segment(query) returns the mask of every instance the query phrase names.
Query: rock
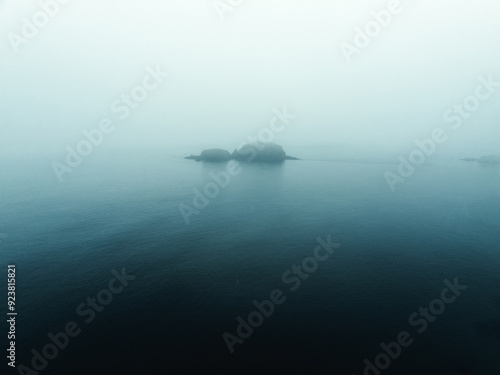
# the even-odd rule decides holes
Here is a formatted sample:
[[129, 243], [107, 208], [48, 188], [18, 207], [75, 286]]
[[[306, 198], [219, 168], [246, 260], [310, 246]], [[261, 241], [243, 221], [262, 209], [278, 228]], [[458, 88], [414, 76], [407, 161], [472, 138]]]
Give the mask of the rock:
[[477, 162], [482, 164], [493, 165], [499, 165], [500, 163], [500, 156], [496, 155], [486, 155], [488, 156], [483, 156], [478, 159], [474, 158], [465, 158], [460, 160], [472, 162]]
[[187, 159], [192, 159], [197, 161], [218, 162], [223, 162], [231, 159], [240, 161], [257, 162], [264, 162], [268, 163], [281, 162], [285, 160], [299, 160], [297, 158], [287, 155], [281, 146], [274, 143], [254, 142], [253, 143], [244, 145], [238, 150], [234, 150], [232, 154], [225, 150], [221, 149], [212, 149], [204, 150], [199, 156], [193, 155], [185, 157]]
[[286, 154], [282, 147], [282, 146], [272, 143], [255, 142], [253, 143], [244, 145], [240, 150], [235, 150], [232, 154], [232, 159], [242, 161], [270, 162], [280, 162], [286, 160]]
[[198, 161], [221, 162], [227, 161], [231, 159], [231, 155], [227, 150], [219, 149], [208, 149], [203, 151], [202, 151], [201, 155], [197, 156], [193, 155], [186, 157], [186, 159], [192, 159]]

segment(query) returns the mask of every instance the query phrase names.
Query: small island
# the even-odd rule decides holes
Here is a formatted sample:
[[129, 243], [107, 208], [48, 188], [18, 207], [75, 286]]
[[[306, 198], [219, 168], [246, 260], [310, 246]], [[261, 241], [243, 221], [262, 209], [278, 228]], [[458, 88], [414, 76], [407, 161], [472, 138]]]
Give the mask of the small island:
[[214, 162], [223, 162], [233, 160], [251, 162], [262, 162], [269, 163], [282, 162], [285, 160], [297, 160], [299, 159], [285, 154], [282, 146], [269, 142], [254, 142], [242, 146], [239, 150], [235, 150], [231, 153], [223, 149], [209, 149], [202, 151], [200, 155], [191, 155], [184, 158], [197, 161]]
[[479, 158], [467, 158], [461, 159], [462, 161], [475, 162], [486, 165], [500, 165], [500, 156], [496, 155], [487, 155]]

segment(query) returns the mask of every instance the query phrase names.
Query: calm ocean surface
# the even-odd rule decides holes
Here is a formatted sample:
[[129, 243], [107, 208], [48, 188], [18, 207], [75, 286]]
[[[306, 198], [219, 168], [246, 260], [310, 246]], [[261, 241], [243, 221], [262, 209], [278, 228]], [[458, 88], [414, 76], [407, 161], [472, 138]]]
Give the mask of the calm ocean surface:
[[[58, 182], [47, 161], [5, 163], [0, 167], [3, 179], [0, 183], [0, 232], [8, 236], [0, 241], [2, 264], [17, 265], [17, 363], [31, 368], [32, 348], [40, 351], [50, 341], [46, 334], [61, 332], [68, 321], [75, 321], [81, 330], [41, 374], [119, 374], [184, 373], [215, 368], [217, 373], [246, 373], [363, 374], [365, 358], [373, 362], [382, 351], [380, 344], [394, 342], [401, 331], [407, 331], [414, 341], [380, 374], [465, 374], [496, 375], [500, 374], [500, 169], [452, 160], [436, 160], [421, 168], [392, 194], [382, 174], [398, 165], [303, 160], [274, 165], [242, 164], [242, 171], [186, 225], [178, 205], [192, 205], [193, 188], [201, 190], [211, 179], [208, 173], [225, 169], [225, 164], [205, 164], [170, 156], [127, 156], [127, 164], [115, 159], [84, 161], [63, 184]], [[251, 302], [269, 299], [272, 290], [281, 289], [287, 299], [241, 344], [235, 344], [232, 356], [223, 338], [224, 331], [236, 336], [237, 321], [257, 309]], [[136, 277], [88, 324], [76, 313], [76, 307], [108, 286], [113, 270], [123, 270]], [[318, 239], [329, 237], [342, 245], [293, 291], [282, 280], [282, 274], [313, 254]], [[445, 280], [454, 281], [468, 287], [420, 334], [408, 317], [441, 296]]]

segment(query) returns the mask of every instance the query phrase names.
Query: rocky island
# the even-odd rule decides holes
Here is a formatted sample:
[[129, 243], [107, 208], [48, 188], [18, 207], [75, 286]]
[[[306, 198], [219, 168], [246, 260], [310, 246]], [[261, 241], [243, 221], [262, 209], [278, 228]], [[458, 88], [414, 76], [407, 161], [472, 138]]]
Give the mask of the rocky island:
[[460, 160], [472, 162], [477, 162], [481, 164], [492, 165], [500, 165], [500, 156], [496, 155], [488, 155], [478, 158], [465, 158]]
[[209, 149], [202, 151], [200, 155], [191, 155], [184, 158], [197, 161], [216, 162], [224, 162], [230, 160], [253, 162], [251, 161], [271, 163], [276, 162], [281, 162], [285, 160], [298, 160], [297, 158], [287, 155], [281, 146], [274, 143], [258, 142], [253, 142], [243, 146], [238, 150], [235, 149], [232, 154], [223, 149]]

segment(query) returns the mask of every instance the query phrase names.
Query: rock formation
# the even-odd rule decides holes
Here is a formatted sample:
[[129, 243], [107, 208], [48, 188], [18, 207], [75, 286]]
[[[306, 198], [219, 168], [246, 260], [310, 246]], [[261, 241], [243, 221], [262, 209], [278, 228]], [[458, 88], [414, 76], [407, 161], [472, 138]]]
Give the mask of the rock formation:
[[268, 163], [281, 162], [285, 160], [297, 160], [299, 159], [287, 155], [281, 146], [274, 143], [254, 142], [243, 146], [238, 150], [234, 150], [232, 154], [225, 150], [219, 149], [211, 149], [205, 150], [198, 156], [192, 155], [185, 158], [188, 159], [192, 159], [198, 161], [218, 162], [223, 161], [227, 161], [231, 159], [239, 161], [256, 162], [264, 162]]
[[220, 162], [227, 161], [231, 159], [231, 155], [227, 150], [219, 149], [209, 149], [202, 151], [202, 153], [198, 156], [192, 155], [185, 158], [188, 159], [192, 159], [198, 161]]
[[472, 162], [477, 162], [481, 164], [492, 165], [500, 165], [500, 156], [496, 155], [486, 155], [488, 156], [483, 156], [478, 159], [476, 158], [465, 158], [460, 160]]

